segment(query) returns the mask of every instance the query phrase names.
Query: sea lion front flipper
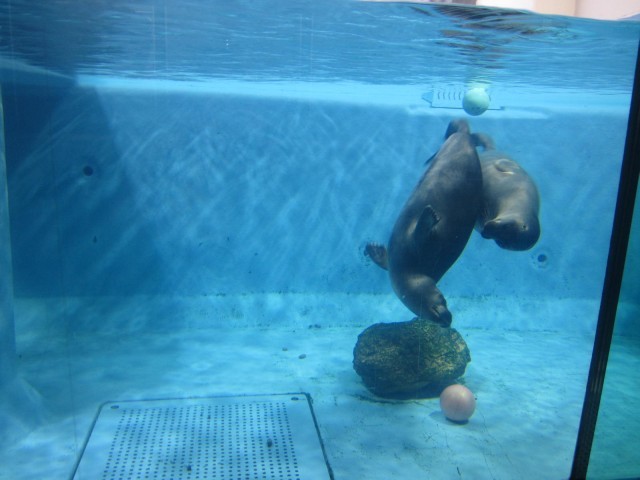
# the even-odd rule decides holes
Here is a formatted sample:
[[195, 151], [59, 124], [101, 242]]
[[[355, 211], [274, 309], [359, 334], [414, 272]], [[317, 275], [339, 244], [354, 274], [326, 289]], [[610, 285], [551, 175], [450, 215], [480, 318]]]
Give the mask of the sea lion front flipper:
[[439, 222], [440, 218], [431, 206], [432, 205], [427, 205], [424, 209], [417, 221], [414, 232], [414, 243], [417, 245], [424, 245], [424, 243], [428, 241], [434, 227]]
[[368, 243], [365, 247], [365, 255], [369, 257], [375, 263], [380, 267], [388, 271], [388, 256], [386, 247], [382, 245], [373, 243]]

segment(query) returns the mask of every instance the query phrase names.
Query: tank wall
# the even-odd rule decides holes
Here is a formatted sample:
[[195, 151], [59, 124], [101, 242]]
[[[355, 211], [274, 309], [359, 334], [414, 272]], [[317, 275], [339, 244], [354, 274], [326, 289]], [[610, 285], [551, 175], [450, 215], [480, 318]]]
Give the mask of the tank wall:
[[[424, 170], [424, 162], [439, 148], [448, 122], [463, 111], [274, 99], [244, 96], [116, 89], [99, 90], [76, 88], [49, 100], [16, 90], [13, 115], [8, 170], [16, 297], [199, 296], [256, 293], [389, 294], [388, 276], [364, 257], [362, 248], [367, 241], [385, 242], [401, 206]], [[607, 253], [626, 126], [626, 110], [622, 108], [593, 113], [586, 109], [558, 109], [511, 116], [508, 110], [470, 119], [472, 129], [492, 135], [498, 147], [520, 162], [536, 181], [542, 198], [542, 238], [529, 252], [507, 252], [474, 233], [463, 255], [439, 284], [447, 297], [542, 297], [599, 300]], [[43, 103], [52, 106], [46, 119], [33, 121], [36, 110]]]
[[601, 2], [598, 0], [577, 0], [576, 5], [576, 14], [580, 16], [605, 19], [616, 19], [623, 18], [638, 14], [640, 11], [640, 1], [636, 0], [631, 0], [623, 2]]

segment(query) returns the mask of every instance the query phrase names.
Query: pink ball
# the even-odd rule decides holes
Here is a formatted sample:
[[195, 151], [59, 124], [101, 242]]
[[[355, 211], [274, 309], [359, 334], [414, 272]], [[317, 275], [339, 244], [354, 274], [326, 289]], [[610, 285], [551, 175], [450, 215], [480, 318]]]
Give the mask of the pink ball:
[[440, 406], [446, 418], [455, 422], [465, 422], [471, 417], [475, 410], [476, 402], [474, 395], [468, 388], [462, 385], [457, 384], [446, 387], [440, 396]]

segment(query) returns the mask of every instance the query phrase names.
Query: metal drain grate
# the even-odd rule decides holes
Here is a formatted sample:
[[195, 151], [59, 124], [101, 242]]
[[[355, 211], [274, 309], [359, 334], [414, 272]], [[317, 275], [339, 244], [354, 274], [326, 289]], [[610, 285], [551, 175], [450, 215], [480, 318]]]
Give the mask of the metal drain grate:
[[97, 418], [75, 472], [73, 480], [178, 479], [252, 480], [257, 479], [328, 479], [330, 475], [313, 416], [310, 400], [306, 394], [201, 398], [107, 403], [100, 408]]

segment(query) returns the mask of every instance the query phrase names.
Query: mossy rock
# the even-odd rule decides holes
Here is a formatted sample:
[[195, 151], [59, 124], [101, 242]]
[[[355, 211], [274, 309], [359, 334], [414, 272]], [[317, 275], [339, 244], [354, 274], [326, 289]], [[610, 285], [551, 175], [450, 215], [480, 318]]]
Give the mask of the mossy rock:
[[381, 323], [370, 326], [359, 335], [354, 351], [353, 367], [371, 392], [381, 397], [403, 397], [437, 395], [441, 389], [463, 375], [467, 365], [471, 360], [469, 349], [460, 334], [453, 328], [441, 326], [430, 321], [417, 318], [411, 321], [394, 323]]

